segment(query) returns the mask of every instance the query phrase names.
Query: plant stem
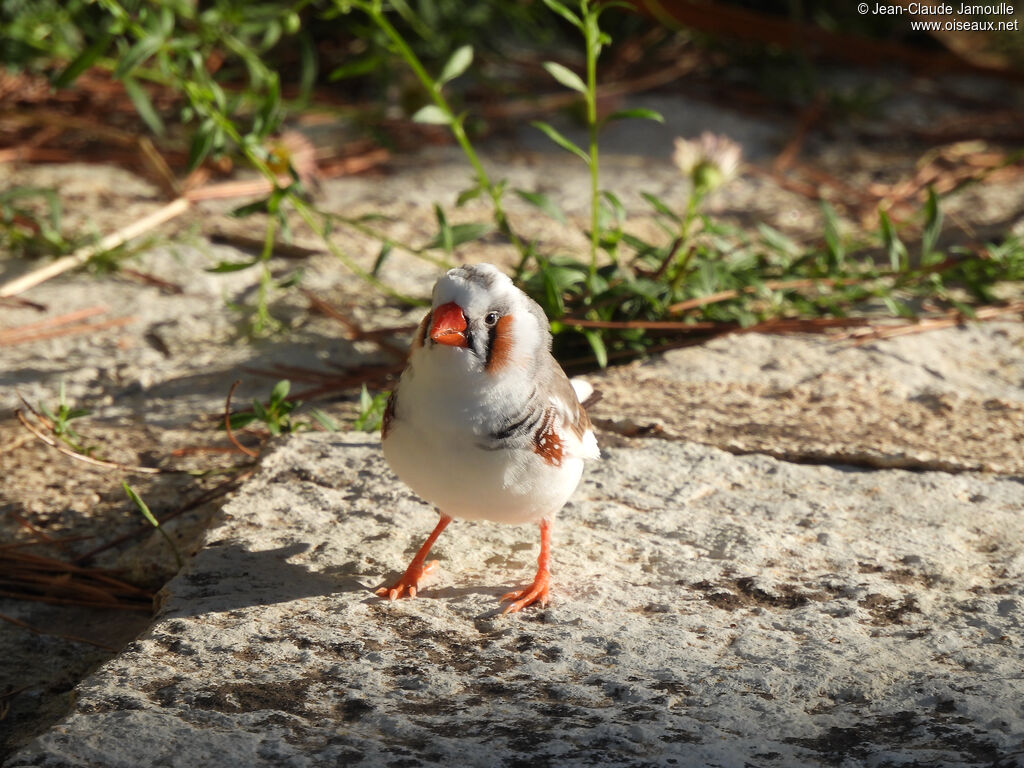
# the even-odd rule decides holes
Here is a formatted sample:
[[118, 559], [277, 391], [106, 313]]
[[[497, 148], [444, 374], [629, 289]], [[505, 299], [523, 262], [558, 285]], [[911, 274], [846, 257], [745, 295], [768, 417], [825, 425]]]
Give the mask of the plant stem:
[[599, 173], [596, 64], [600, 46], [597, 14], [590, 12], [588, 0], [581, 0], [586, 50], [587, 86], [586, 95], [587, 117], [589, 140], [589, 164], [591, 189], [590, 278], [593, 282], [597, 272], [597, 253], [600, 240], [599, 225], [600, 220]]
[[689, 196], [686, 215], [681, 225], [676, 247], [668, 258], [673, 261], [678, 254], [678, 262], [670, 281], [671, 292], [673, 295], [678, 291], [686, 272], [692, 253], [692, 248], [690, 242], [690, 230], [697, 211], [698, 206], [705, 194], [700, 186], [694, 186]]
[[[360, 267], [331, 240], [324, 226], [317, 223], [314, 216], [314, 209], [300, 197], [289, 191], [286, 197], [300, 216], [318, 237], [322, 239], [329, 251], [345, 265], [349, 270], [381, 292], [407, 304], [419, 306], [424, 302], [396, 291]], [[269, 180], [276, 190], [278, 187], [277, 176], [264, 160], [258, 156], [248, 144], [243, 142], [233, 122], [225, 115], [213, 109], [210, 115], [237, 145], [254, 168]]]
[[491, 181], [465, 131], [462, 117], [455, 115], [449, 103], [442, 93], [439, 85], [429, 74], [414, 52], [382, 13], [378, 3], [355, 2], [354, 4], [368, 14], [377, 26], [386, 34], [398, 53], [413, 71], [435, 104], [449, 119], [448, 125], [457, 142], [473, 168], [479, 185], [489, 196], [494, 207], [494, 217], [499, 229], [510, 241], [522, 255], [524, 260], [530, 255], [530, 251], [512, 229], [502, 203], [502, 189]]

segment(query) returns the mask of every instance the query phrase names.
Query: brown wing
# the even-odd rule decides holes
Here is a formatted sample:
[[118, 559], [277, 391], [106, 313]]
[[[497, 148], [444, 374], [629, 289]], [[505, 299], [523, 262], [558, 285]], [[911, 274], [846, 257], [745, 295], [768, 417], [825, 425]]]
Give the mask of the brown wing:
[[555, 360], [551, 358], [550, 372], [547, 381], [548, 385], [546, 388], [557, 403], [556, 408], [562, 413], [564, 425], [581, 441], [587, 431], [592, 429], [592, 423], [585, 409], [576, 396], [576, 392], [565, 373]]

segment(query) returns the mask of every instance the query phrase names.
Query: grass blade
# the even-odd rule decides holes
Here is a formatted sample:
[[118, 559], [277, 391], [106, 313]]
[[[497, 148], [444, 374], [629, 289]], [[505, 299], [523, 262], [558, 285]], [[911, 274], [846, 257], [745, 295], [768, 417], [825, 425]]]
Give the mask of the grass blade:
[[578, 75], [559, 63], [549, 61], [542, 64], [545, 70], [556, 80], [561, 84], [566, 87], [581, 93], [586, 93], [587, 88], [584, 82]]
[[559, 146], [568, 151], [574, 154], [584, 161], [589, 166], [591, 161], [589, 155], [579, 147], [568, 139], [552, 126], [547, 123], [539, 121], [534, 121], [530, 124], [540, 130]]

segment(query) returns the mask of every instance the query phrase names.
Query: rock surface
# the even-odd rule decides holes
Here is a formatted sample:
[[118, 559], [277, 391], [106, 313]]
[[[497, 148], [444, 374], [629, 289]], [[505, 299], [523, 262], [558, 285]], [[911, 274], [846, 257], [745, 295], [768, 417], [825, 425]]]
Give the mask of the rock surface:
[[[385, 470], [375, 437], [297, 437], [279, 445], [166, 593], [155, 623], [129, 648], [71, 690], [104, 656], [60, 633], [119, 648], [142, 625], [3, 599], [2, 613], [53, 633], [39, 637], [14, 624], [0, 624], [1, 754], [68, 712], [60, 724], [10, 758], [5, 765], [94, 766], [219, 765], [420, 765], [442, 760], [464, 765], [1024, 765], [1021, 665], [1024, 338], [1019, 325], [986, 324], [852, 348], [811, 339], [735, 336], [602, 376], [605, 461], [593, 468], [556, 530], [554, 604], [547, 610], [497, 617], [496, 596], [530, 579], [537, 532], [489, 525], [452, 525], [435, 550], [445, 569], [420, 600], [381, 604], [369, 590], [404, 567], [435, 517]], [[131, 277], [69, 273], [33, 289], [30, 298], [50, 307], [48, 317], [99, 306], [113, 324], [88, 334], [58, 336], [0, 349], [0, 409], [18, 406], [17, 394], [52, 405], [63, 380], [72, 404], [93, 409], [81, 432], [108, 457], [142, 464], [222, 439], [206, 415], [219, 412], [232, 380], [245, 378], [235, 402], [265, 395], [274, 381], [253, 372], [284, 365], [320, 368], [380, 362], [378, 349], [350, 339], [295, 291], [275, 293], [272, 311], [290, 327], [286, 337], [246, 343], [224, 301], [245, 304], [253, 295], [256, 271], [215, 275], [203, 269], [252, 256], [214, 240], [237, 201], [206, 202], [185, 220], [201, 234], [169, 237], [143, 249], [132, 266], [183, 288], [176, 294]], [[140, 525], [114, 475], [87, 470], [27, 439], [15, 421], [0, 422], [0, 506], [56, 536], [119, 535]], [[449, 205], [468, 183], [468, 166], [450, 150], [394, 159], [391, 175], [326, 182], [320, 207], [348, 216], [382, 213], [387, 237], [421, 246], [437, 232], [431, 202]], [[556, 198], [576, 226], [557, 225], [509, 195], [509, 216], [548, 252], [583, 250], [589, 177], [574, 157], [513, 151], [487, 160], [497, 179]], [[6, 183], [57, 187], [73, 227], [110, 232], [162, 204], [157, 189], [126, 172], [93, 166], [11, 167]], [[761, 175], [741, 179], [709, 201], [714, 214], [746, 227], [763, 220], [799, 239], [820, 231], [820, 211], [811, 201]], [[680, 207], [687, 197], [664, 140], [660, 159], [603, 155], [604, 184], [620, 193], [633, 229], [654, 231], [643, 190]], [[413, 322], [322, 251], [303, 260], [304, 285], [370, 328]], [[1013, 180], [972, 185], [944, 199], [944, 210], [984, 238], [1021, 230], [1024, 187]], [[914, 172], [916, 155], [878, 144], [830, 149], [816, 158], [854, 187]], [[739, 113], [717, 125], [756, 154], [774, 154], [791, 132]], [[157, 580], [175, 563], [155, 532], [146, 545], [111, 553], [111, 564]], [[396, 250], [380, 274], [398, 290], [425, 295], [437, 269]], [[171, 510], [197, 489], [162, 481], [136, 485], [157, 512]], [[336, 243], [367, 269], [380, 253], [380, 241], [338, 227]], [[494, 238], [460, 247], [455, 257], [511, 264], [511, 249]], [[164, 526], [185, 550], [209, 510]], [[689, 104], [669, 122], [674, 135], [709, 128]], [[4, 305], [0, 323], [12, 327], [40, 320], [35, 310]], [[473, 203], [447, 212], [451, 223], [487, 220], [487, 211]], [[0, 532], [12, 541], [31, 538], [13, 514], [2, 517]], [[2, 280], [38, 265], [4, 258]], [[874, 471], [877, 466], [1004, 473]], [[300, 264], [275, 257], [273, 274], [283, 278]], [[298, 244], [323, 248], [298, 224]], [[233, 222], [251, 237], [260, 221]]]
[[861, 346], [814, 337], [790, 337], [749, 334], [720, 338], [701, 346], [672, 351], [650, 361], [608, 370], [596, 382], [604, 395], [590, 413], [606, 427], [630, 434], [651, 434], [693, 440], [737, 453], [757, 452], [798, 461], [957, 471], [975, 470], [1024, 475], [1024, 327], [1018, 322], [952, 328], [920, 335], [902, 336]]
[[515, 616], [497, 616], [497, 596], [531, 576], [536, 548], [535, 529], [464, 523], [450, 526], [435, 549], [442, 572], [420, 597], [388, 604], [370, 591], [403, 567], [436, 518], [387, 471], [374, 435], [291, 436], [264, 459], [261, 472], [226, 507], [203, 548], [166, 588], [154, 626], [80, 686], [70, 717], [6, 762], [7, 767], [252, 765], [257, 766], [399, 765], [907, 765], [1024, 765], [1024, 681], [1020, 673], [1024, 594], [1024, 536], [1020, 522], [1022, 485], [1018, 478], [791, 464], [761, 455], [738, 456], [691, 443], [649, 440], [607, 449], [561, 516], [555, 535], [553, 604]]

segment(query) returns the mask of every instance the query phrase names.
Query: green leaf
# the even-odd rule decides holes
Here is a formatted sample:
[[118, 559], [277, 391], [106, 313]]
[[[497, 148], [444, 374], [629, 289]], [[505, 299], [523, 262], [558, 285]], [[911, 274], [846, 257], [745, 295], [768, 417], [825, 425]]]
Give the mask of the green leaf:
[[678, 214], [673, 211], [657, 197], [652, 194], [641, 192], [641, 196], [659, 213], [667, 217], [676, 222], [682, 223], [682, 219]]
[[426, 124], [449, 125], [452, 123], [452, 117], [437, 105], [429, 104], [419, 109], [411, 118], [413, 122]]
[[542, 193], [531, 192], [521, 189], [512, 190], [522, 199], [540, 210], [553, 219], [563, 224], [568, 223], [564, 213], [559, 206], [546, 195]]
[[906, 304], [891, 296], [882, 296], [881, 300], [891, 314], [897, 317], [910, 318], [915, 318], [917, 314]]
[[553, 314], [561, 318], [565, 313], [563, 294], [565, 281], [559, 279], [562, 275], [563, 270], [552, 266], [548, 262], [544, 261], [540, 263], [542, 281], [547, 312], [549, 316]]
[[437, 81], [438, 86], [442, 85], [458, 77], [466, 71], [472, 62], [473, 58], [473, 49], [471, 45], [464, 45], [457, 49], [451, 56], [446, 63]]
[[774, 250], [787, 256], [791, 256], [798, 252], [799, 248], [795, 242], [778, 230], [762, 222], [758, 223], [758, 230], [765, 245]]
[[39, 410], [52, 422], [57, 423], [59, 419], [46, 404], [39, 400], [38, 405]]
[[441, 247], [450, 255], [454, 249], [454, 244], [451, 227], [448, 223], [443, 210], [440, 205], [436, 204], [434, 206], [435, 215], [439, 226], [439, 232], [435, 239], [438, 241], [438, 245], [429, 247]]
[[566, 87], [581, 93], [587, 93], [587, 87], [583, 80], [575, 73], [570, 70], [566, 67], [556, 62], [544, 62], [542, 65], [557, 81]]
[[198, 168], [210, 153], [215, 145], [217, 133], [215, 123], [211, 120], [206, 120], [197, 128], [190, 145], [188, 168], [189, 173]]
[[266, 136], [278, 126], [283, 115], [281, 108], [280, 82], [275, 73], [270, 79], [267, 85], [267, 91], [261, 100], [261, 104], [251, 129], [253, 133], [262, 138]]
[[660, 113], [654, 110], [643, 108], [635, 108], [616, 111], [604, 118], [601, 122], [602, 125], [616, 120], [627, 119], [645, 119], [654, 121], [660, 123], [664, 123], [665, 119]]
[[375, 71], [379, 67], [381, 60], [379, 56], [375, 54], [371, 54], [345, 63], [334, 69], [328, 76], [328, 80], [332, 82], [343, 79], [356, 77], [368, 74]]
[[543, 0], [544, 4], [551, 10], [558, 14], [577, 27], [582, 28], [582, 23], [579, 17], [577, 16], [563, 4], [557, 0]]
[[[447, 236], [450, 240], [450, 248], [454, 249], [460, 245], [480, 238], [494, 230], [493, 224], [485, 222], [447, 225]], [[451, 252], [442, 238], [446, 232], [442, 231], [423, 247], [423, 250], [443, 247], [446, 251]]]
[[602, 337], [596, 329], [584, 329], [583, 333], [592, 349], [599, 367], [606, 368], [608, 364], [608, 359], [607, 350]]
[[109, 34], [105, 34], [84, 50], [68, 64], [65, 68], [53, 81], [54, 88], [59, 89], [69, 86], [102, 55], [106, 52], [112, 38]]
[[160, 35], [148, 35], [133, 46], [120, 58], [113, 74], [114, 79], [122, 79], [154, 54], [164, 44], [164, 37]]
[[247, 413], [241, 412], [232, 414], [229, 418], [229, 423], [232, 430], [237, 430], [245, 427], [258, 419], [255, 413]]
[[455, 203], [456, 207], [460, 207], [469, 201], [480, 197], [483, 191], [483, 190], [480, 184], [476, 184], [476, 185], [466, 189], [459, 193]]
[[155, 527], [159, 527], [159, 522], [152, 513], [148, 506], [135, 490], [125, 482], [122, 482], [122, 486], [129, 497], [139, 510], [143, 516], [149, 523]]
[[300, 268], [289, 273], [284, 277], [276, 282], [275, 285], [278, 289], [286, 289], [291, 288], [301, 283], [305, 273], [305, 270]]
[[299, 48], [300, 58], [299, 97], [302, 102], [309, 102], [315, 85], [319, 68], [317, 51], [308, 30], [304, 30], [299, 37]]
[[288, 396], [290, 389], [290, 380], [280, 380], [274, 387], [271, 393], [270, 402], [272, 406], [282, 403]]
[[580, 158], [589, 166], [591, 162], [589, 155], [576, 145], [565, 137], [553, 127], [545, 122], [534, 121], [530, 124], [540, 130], [559, 146], [568, 151], [576, 155]]
[[838, 268], [844, 259], [845, 253], [840, 234], [836, 212], [828, 202], [822, 200], [821, 207], [824, 218], [824, 233], [828, 254], [828, 263], [833, 269]]
[[146, 90], [132, 77], [127, 75], [121, 80], [126, 92], [139, 115], [151, 130], [158, 135], [163, 135], [165, 130], [164, 123], [155, 109]]
[[339, 431], [338, 424], [324, 412], [317, 408], [311, 408], [309, 412], [310, 416], [316, 421], [325, 429], [331, 432], [335, 432]]
[[943, 221], [943, 215], [938, 203], [937, 197], [933, 188], [929, 185], [928, 192], [928, 198], [925, 205], [925, 222], [922, 233], [922, 259], [926, 258], [932, 253], [940, 235]]
[[624, 223], [627, 217], [626, 209], [615, 194], [608, 190], [601, 190], [600, 195], [604, 200], [609, 211], [614, 217], [620, 226]]
[[620, 0], [612, 0], [609, 2], [604, 2], [595, 8], [595, 11], [598, 16], [605, 11], [611, 8], [618, 8], [629, 11], [636, 13], [636, 6], [628, 2], [624, 2]]
[[237, 207], [229, 212], [229, 215], [235, 218], [244, 218], [257, 213], [267, 213], [269, 207], [270, 197], [268, 197]]
[[885, 246], [891, 269], [896, 272], [907, 267], [907, 252], [906, 248], [898, 236], [887, 213], [883, 210], [879, 210], [880, 229], [884, 246]]
[[236, 263], [230, 262], [220, 262], [213, 267], [206, 268], [204, 271], [210, 273], [226, 273], [242, 271], [260, 263], [258, 259], [253, 261]]
[[386, 391], [371, 396], [365, 384], [363, 384], [360, 394], [360, 412], [353, 421], [353, 429], [357, 431], [373, 432], [379, 430], [381, 426], [389, 395]]
[[253, 401], [253, 411], [255, 415], [255, 418], [266, 423], [269, 422], [269, 416], [267, 410], [259, 400], [255, 399]]
[[389, 241], [384, 241], [371, 270], [370, 274], [376, 278], [385, 261], [391, 253], [393, 249], [393, 244]]
[[144, 517], [161, 535], [170, 547], [173, 553], [179, 569], [183, 565], [181, 556], [174, 542], [170, 537], [150, 510], [148, 506], [135, 490], [125, 482], [123, 481], [122, 486], [129, 497]]

